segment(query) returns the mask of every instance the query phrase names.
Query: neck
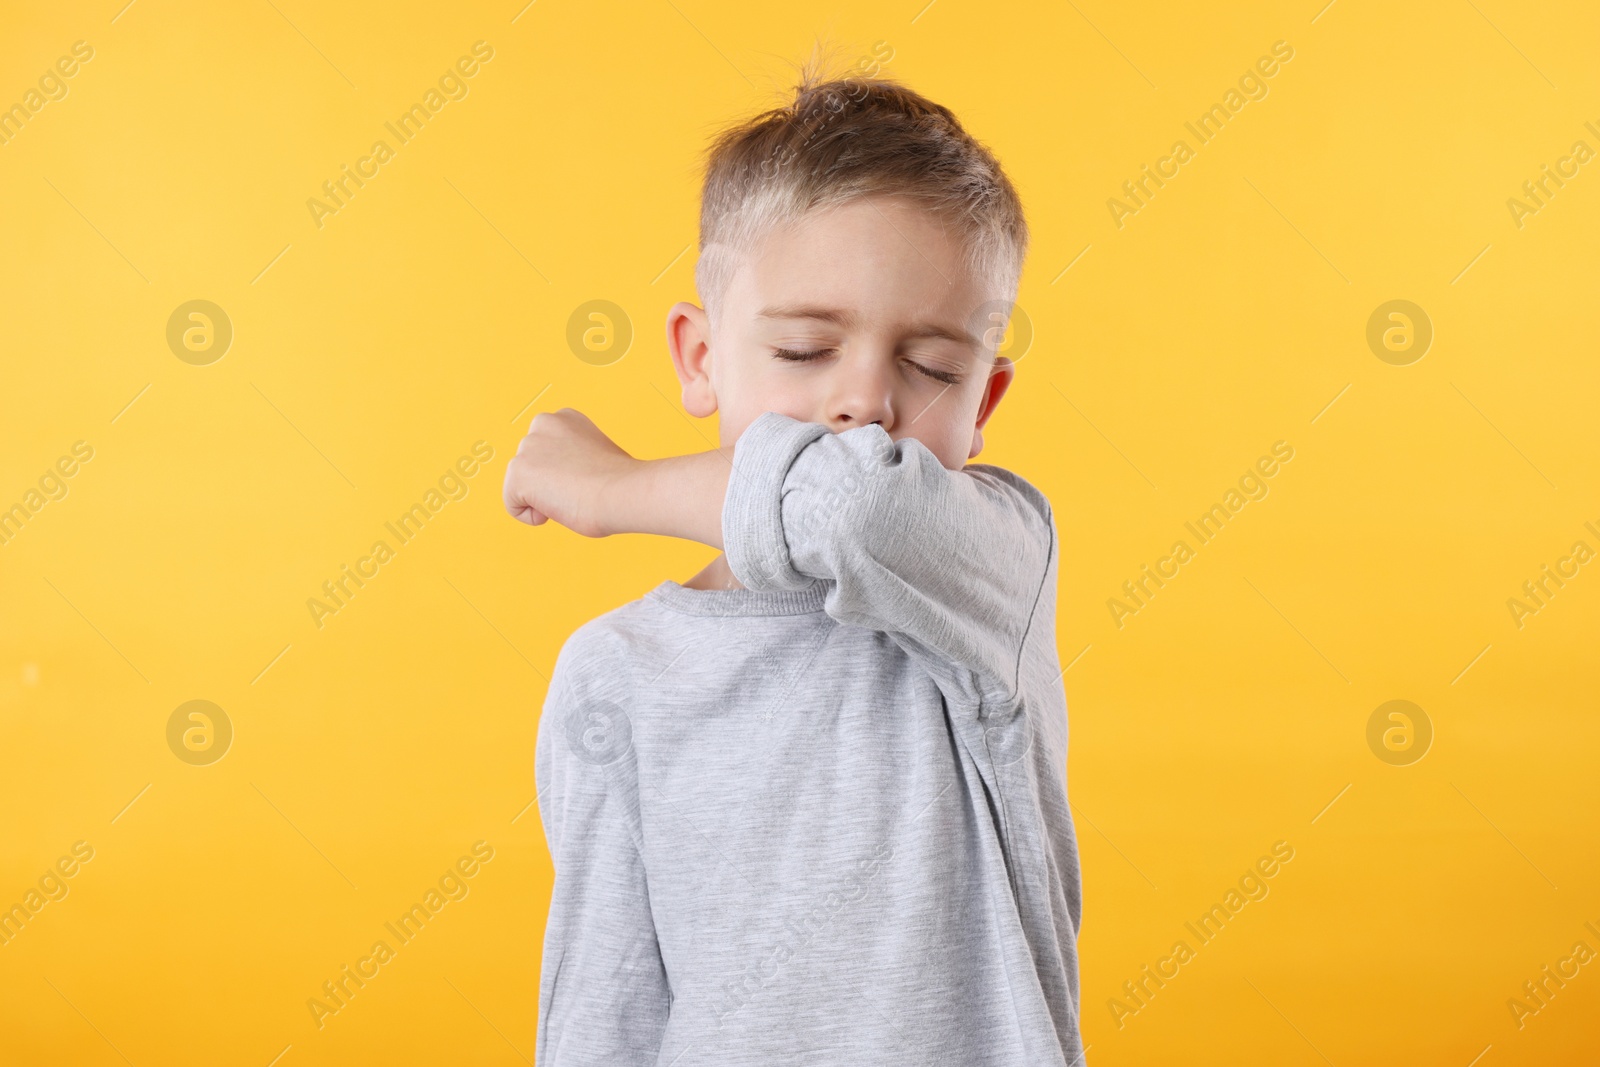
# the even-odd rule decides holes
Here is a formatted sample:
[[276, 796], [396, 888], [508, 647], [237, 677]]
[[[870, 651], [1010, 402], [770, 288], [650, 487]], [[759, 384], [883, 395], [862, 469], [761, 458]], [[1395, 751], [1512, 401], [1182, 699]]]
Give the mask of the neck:
[[687, 582], [681, 583], [687, 588], [703, 590], [730, 590], [744, 588], [740, 582], [736, 579], [728, 565], [725, 554], [719, 554], [712, 562]]

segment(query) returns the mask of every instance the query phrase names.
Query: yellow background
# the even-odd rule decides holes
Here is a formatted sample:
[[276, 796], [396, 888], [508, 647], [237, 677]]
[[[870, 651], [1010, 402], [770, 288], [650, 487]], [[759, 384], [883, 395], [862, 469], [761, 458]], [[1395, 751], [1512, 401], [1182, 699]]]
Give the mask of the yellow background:
[[[700, 151], [715, 128], [773, 103], [817, 34], [829, 34], [845, 63], [888, 44], [886, 72], [949, 106], [999, 155], [1025, 198], [1034, 240], [1020, 301], [1037, 331], [982, 458], [1023, 472], [1054, 500], [1063, 541], [1059, 625], [1085, 883], [1081, 1014], [1093, 1064], [1572, 1064], [1600, 1039], [1600, 963], [1591, 963], [1519, 1030], [1506, 1002], [1600, 923], [1596, 714], [1600, 565], [1590, 563], [1519, 629], [1505, 603], [1600, 522], [1594, 431], [1600, 162], [1591, 162], [1519, 229], [1505, 203], [1600, 122], [1599, 16], [1590, 5], [1472, 2], [1175, 4], [734, 4], [707, 0], [349, 5], [284, 0], [7, 3], [0, 28], [0, 105], [19, 100], [78, 39], [95, 49], [67, 87], [1, 149], [0, 507], [17, 502], [80, 439], [95, 454], [0, 552], [0, 905], [17, 900], [78, 840], [96, 854], [0, 953], [0, 1063], [195, 1064], [516, 1063], [534, 1057], [538, 963], [552, 871], [532, 799], [535, 725], [557, 649], [576, 625], [708, 560], [701, 546], [628, 535], [598, 542], [513, 522], [498, 496], [506, 462], [534, 410], [576, 406], [640, 457], [709, 448], [715, 426], [683, 414], [661, 333], [669, 305], [692, 295]], [[1120, 1029], [1107, 1005], [1279, 839], [1296, 849], [1270, 888]], [[1140, 612], [1117, 627], [1106, 604], [1279, 439], [1296, 458]], [[306, 1004], [479, 839], [496, 857], [321, 1030]], [[305, 604], [481, 439], [495, 459], [320, 630]], [[320, 230], [305, 205], [479, 39], [495, 57]], [[1105, 205], [1280, 39], [1295, 56], [1120, 230]], [[1367, 717], [1392, 698], [1424, 708], [1436, 737], [1420, 763], [1388, 766], [1366, 746]], [[1394, 367], [1367, 348], [1367, 317], [1391, 298], [1420, 304], [1436, 334], [1421, 361]], [[192, 698], [223, 707], [236, 735], [220, 762], [191, 767], [167, 747], [167, 718]], [[219, 362], [190, 366], [166, 346], [168, 316], [194, 298], [225, 308], [235, 339]], [[564, 340], [572, 310], [596, 298], [625, 308], [635, 339], [609, 366], [579, 361]]]

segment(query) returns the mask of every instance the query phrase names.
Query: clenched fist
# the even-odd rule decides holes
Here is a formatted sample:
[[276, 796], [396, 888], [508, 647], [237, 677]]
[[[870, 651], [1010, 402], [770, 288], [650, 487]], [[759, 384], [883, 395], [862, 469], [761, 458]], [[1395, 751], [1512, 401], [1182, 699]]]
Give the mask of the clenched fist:
[[551, 519], [584, 536], [601, 537], [617, 532], [607, 511], [611, 488], [642, 464], [616, 445], [588, 417], [569, 407], [536, 414], [507, 469], [502, 498], [509, 513], [520, 521], [537, 526]]

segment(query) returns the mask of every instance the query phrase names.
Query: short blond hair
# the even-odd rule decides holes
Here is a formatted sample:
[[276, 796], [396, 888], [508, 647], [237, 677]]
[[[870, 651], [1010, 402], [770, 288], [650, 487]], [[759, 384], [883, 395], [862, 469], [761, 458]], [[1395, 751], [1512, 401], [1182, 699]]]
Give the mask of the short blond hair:
[[967, 133], [949, 109], [890, 79], [859, 77], [828, 78], [815, 61], [802, 70], [791, 101], [720, 132], [707, 150], [695, 282], [713, 327], [739, 256], [753, 249], [768, 233], [816, 208], [837, 205], [874, 195], [899, 195], [917, 202], [958, 231], [965, 247], [965, 264], [977, 277], [991, 279], [996, 297], [1014, 302], [1029, 238], [1020, 198], [992, 152]]

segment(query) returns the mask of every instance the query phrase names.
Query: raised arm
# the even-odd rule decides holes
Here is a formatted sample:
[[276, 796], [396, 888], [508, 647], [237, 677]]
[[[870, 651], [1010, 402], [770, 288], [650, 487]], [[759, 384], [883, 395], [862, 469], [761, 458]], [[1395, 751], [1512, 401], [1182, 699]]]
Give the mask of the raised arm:
[[1007, 702], [1017, 696], [1019, 661], [1055, 553], [1056, 533], [1048, 501], [1029, 484], [1004, 470], [980, 464], [950, 471], [924, 444], [910, 437], [896, 441], [876, 423], [833, 434], [824, 426], [769, 412], [756, 419], [739, 439], [722, 515], [724, 545], [730, 568], [742, 584], [753, 589], [794, 589], [820, 578], [829, 583], [824, 609], [839, 621], [886, 632], [937, 675], [977, 699]]
[[734, 577], [751, 589], [796, 589], [820, 579], [830, 583], [824, 608], [837, 620], [885, 632], [971, 700], [1008, 701], [1017, 696], [1019, 659], [1055, 559], [1057, 534], [1049, 502], [1026, 481], [998, 467], [975, 465], [948, 470], [928, 448], [912, 437], [897, 441], [875, 423], [834, 434], [825, 426], [767, 411], [750, 424], [733, 447], [655, 460], [632, 459], [576, 410], [539, 414], [508, 470], [505, 494], [510, 513], [537, 526], [549, 517], [587, 536], [637, 531], [691, 539], [725, 550]]

